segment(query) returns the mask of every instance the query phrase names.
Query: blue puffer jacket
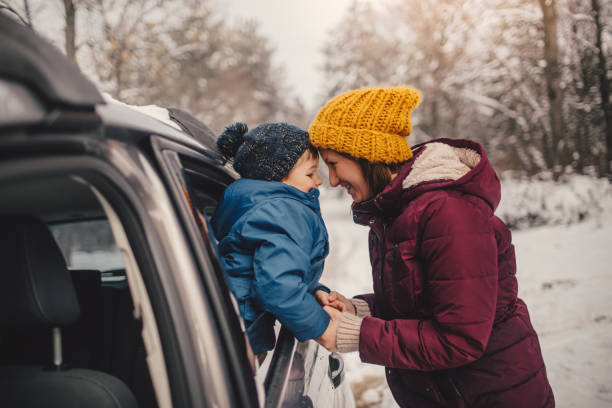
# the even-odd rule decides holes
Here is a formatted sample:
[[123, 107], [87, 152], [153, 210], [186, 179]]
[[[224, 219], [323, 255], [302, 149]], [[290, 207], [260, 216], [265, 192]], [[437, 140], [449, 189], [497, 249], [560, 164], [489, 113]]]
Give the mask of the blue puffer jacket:
[[247, 325], [247, 332], [253, 351], [259, 353], [273, 348], [275, 340], [273, 325], [276, 317], [301, 341], [320, 337], [329, 325], [329, 317], [312, 295], [318, 289], [329, 290], [318, 283], [329, 250], [327, 231], [321, 217], [318, 199], [319, 193], [315, 188], [307, 194], [282, 182], [245, 179], [236, 180], [227, 188], [212, 220], [213, 230], [219, 242], [218, 248], [223, 260], [228, 283], [238, 302], [240, 312]]

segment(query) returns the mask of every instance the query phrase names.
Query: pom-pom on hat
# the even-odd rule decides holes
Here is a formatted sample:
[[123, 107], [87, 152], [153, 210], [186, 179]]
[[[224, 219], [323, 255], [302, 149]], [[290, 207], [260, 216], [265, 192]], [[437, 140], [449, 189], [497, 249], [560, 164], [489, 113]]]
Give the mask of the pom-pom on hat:
[[224, 132], [217, 138], [217, 147], [220, 153], [228, 159], [233, 159], [233, 167], [242, 177], [272, 181], [280, 181], [286, 177], [304, 152], [311, 146], [307, 132], [295, 126], [284, 123], [264, 123], [249, 131], [246, 124], [238, 122], [226, 128]]
[[315, 120], [309, 128], [310, 140], [313, 145], [319, 148], [324, 148], [346, 153], [355, 158], [362, 158], [374, 163], [379, 162], [388, 164], [406, 161], [412, 157], [412, 152], [406, 138], [411, 132], [412, 127], [410, 115], [420, 101], [420, 93], [415, 89], [407, 87], [392, 87], [386, 88], [378, 87], [360, 89], [347, 92], [333, 98], [320, 110]]

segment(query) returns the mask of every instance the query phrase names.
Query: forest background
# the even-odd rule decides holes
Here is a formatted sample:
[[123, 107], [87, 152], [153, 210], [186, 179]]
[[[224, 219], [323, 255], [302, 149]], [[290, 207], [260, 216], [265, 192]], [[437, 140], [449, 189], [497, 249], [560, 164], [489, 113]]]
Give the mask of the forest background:
[[425, 0], [353, 1], [340, 22], [328, 32], [322, 51], [324, 78], [317, 101], [304, 101], [286, 82], [282, 64], [273, 64], [274, 51], [255, 19], [231, 23], [226, 8], [213, 0], [0, 0], [0, 6], [61, 48], [101, 90], [126, 103], [137, 105], [152, 104], [182, 108], [192, 113], [217, 132], [238, 119], [254, 125], [264, 121], [281, 120], [307, 127], [319, 107], [329, 98], [346, 90], [367, 86], [408, 84], [421, 90], [425, 98], [414, 115], [415, 129], [411, 143], [442, 137], [477, 139], [484, 144], [496, 169], [557, 180], [569, 173], [612, 178], [612, 105], [610, 100], [612, 73], [612, 0]]

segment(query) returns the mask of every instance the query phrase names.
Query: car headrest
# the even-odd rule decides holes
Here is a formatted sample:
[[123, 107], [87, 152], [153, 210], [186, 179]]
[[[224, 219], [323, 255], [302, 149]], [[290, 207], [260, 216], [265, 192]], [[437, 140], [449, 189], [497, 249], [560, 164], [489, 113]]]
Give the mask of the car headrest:
[[5, 216], [0, 218], [0, 281], [0, 328], [37, 328], [67, 325], [75, 322], [80, 317], [80, 310], [73, 283], [62, 254], [55, 240], [46, 225], [38, 219], [30, 216]]

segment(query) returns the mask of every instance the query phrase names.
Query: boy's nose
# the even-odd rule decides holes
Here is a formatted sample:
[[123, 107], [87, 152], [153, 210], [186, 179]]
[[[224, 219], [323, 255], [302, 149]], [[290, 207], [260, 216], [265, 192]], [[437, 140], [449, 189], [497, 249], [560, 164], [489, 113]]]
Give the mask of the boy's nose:
[[315, 173], [315, 177], [314, 180], [317, 187], [321, 185], [322, 185], [322, 180], [320, 176], [317, 171], [317, 173]]

